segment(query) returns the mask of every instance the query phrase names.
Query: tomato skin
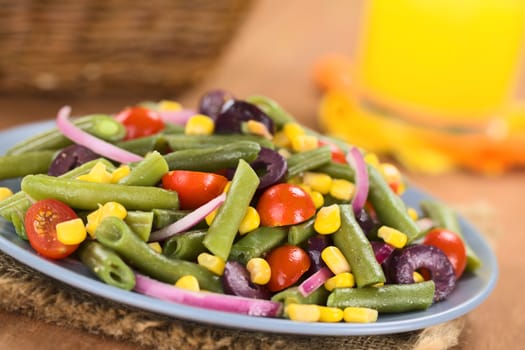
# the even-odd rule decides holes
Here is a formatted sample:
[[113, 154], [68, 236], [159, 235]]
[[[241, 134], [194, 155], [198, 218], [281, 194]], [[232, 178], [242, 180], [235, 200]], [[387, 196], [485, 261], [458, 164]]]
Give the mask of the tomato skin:
[[211, 200], [222, 193], [228, 182], [227, 178], [218, 174], [202, 172], [181, 170], [173, 170], [164, 175], [162, 179], [162, 184], [163, 188], [178, 192], [180, 205], [181, 209], [195, 209]]
[[271, 251], [266, 258], [271, 270], [271, 276], [267, 286], [271, 292], [276, 292], [284, 289], [296, 283], [299, 279], [310, 267], [311, 262], [307, 253], [301, 248], [294, 245], [286, 244], [276, 248]]
[[128, 140], [155, 134], [161, 131], [165, 128], [164, 122], [156, 112], [140, 106], [128, 107], [119, 112], [115, 117], [115, 119], [122, 123], [125, 127], [127, 131], [125, 139]]
[[76, 213], [69, 206], [62, 202], [54, 199], [46, 199], [35, 202], [26, 213], [24, 223], [28, 239], [31, 246], [42, 256], [52, 259], [61, 259], [67, 257], [77, 249], [79, 245], [66, 245], [57, 240], [56, 225], [62, 222], [74, 219], [78, 217]]
[[314, 216], [316, 209], [311, 197], [303, 189], [296, 185], [285, 183], [281, 183], [272, 186], [266, 189], [260, 197], [256, 208], [260, 216], [262, 226], [283, 226], [296, 224], [305, 221]]
[[443, 251], [453, 265], [456, 278], [460, 278], [466, 266], [466, 250], [465, 245], [461, 238], [455, 232], [440, 228], [434, 228], [426, 235], [422, 244], [435, 246]]
[[330, 147], [331, 153], [331, 157], [333, 161], [339, 163], [343, 164], [347, 164], [346, 156], [344, 152], [337, 146], [334, 144], [324, 140], [319, 140], [318, 143], [319, 147], [321, 147], [327, 145]]

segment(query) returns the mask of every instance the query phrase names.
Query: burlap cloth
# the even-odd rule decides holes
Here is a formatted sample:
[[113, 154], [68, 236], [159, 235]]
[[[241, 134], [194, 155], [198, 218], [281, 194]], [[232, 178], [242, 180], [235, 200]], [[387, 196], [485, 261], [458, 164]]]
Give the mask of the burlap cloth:
[[[21, 314], [65, 327], [70, 327], [92, 333], [112, 337], [120, 341], [151, 349], [237, 349], [241, 350], [258, 349], [362, 349], [432, 349], [436, 350], [452, 348], [458, 344], [465, 322], [464, 317], [418, 331], [388, 335], [335, 337], [325, 336], [298, 336], [249, 331], [216, 327], [173, 318], [133, 308], [89, 294], [48, 277], [18, 262], [5, 254], [0, 253], [0, 308]], [[468, 217], [487, 218], [487, 208], [482, 204], [477, 206], [469, 206]]]

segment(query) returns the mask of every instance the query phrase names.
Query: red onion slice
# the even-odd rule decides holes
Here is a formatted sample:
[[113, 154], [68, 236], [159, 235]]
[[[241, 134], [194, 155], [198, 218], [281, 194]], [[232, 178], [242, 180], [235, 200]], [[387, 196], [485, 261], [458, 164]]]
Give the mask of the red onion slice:
[[369, 188], [369, 181], [367, 167], [363, 157], [360, 151], [356, 147], [352, 147], [346, 156], [346, 160], [355, 171], [355, 180], [356, 190], [354, 196], [352, 200], [352, 206], [354, 213], [358, 213], [364, 206], [366, 202], [368, 196]]
[[68, 106], [64, 106], [59, 111], [57, 115], [56, 121], [58, 129], [69, 139], [78, 144], [86, 147], [98, 154], [109, 159], [122, 163], [128, 163], [142, 160], [142, 157], [104, 141], [76, 127], [69, 119], [71, 108]]
[[181, 109], [183, 110], [175, 111], [159, 111], [157, 112], [161, 119], [166, 122], [179, 125], [185, 125], [188, 120], [193, 116], [199, 113], [192, 109]]
[[312, 293], [324, 284], [329, 278], [334, 275], [328, 267], [322, 267], [301, 283], [298, 287], [298, 291], [305, 297], [309, 296]]
[[159, 241], [167, 239], [174, 235], [185, 231], [190, 228], [194, 226], [202, 220], [214, 210], [224, 203], [226, 197], [226, 193], [223, 193], [218, 196], [194, 210], [179, 220], [170, 225], [163, 228], [152, 233], [150, 237], [149, 241]]
[[252, 316], [271, 317], [277, 317], [281, 314], [282, 307], [281, 303], [268, 300], [247, 298], [243, 297], [207, 292], [197, 292], [185, 290], [166, 283], [161, 282], [140, 274], [135, 273], [136, 283], [134, 289], [136, 292], [166, 301], [174, 302], [190, 306], [200, 307], [213, 310], [230, 312]]

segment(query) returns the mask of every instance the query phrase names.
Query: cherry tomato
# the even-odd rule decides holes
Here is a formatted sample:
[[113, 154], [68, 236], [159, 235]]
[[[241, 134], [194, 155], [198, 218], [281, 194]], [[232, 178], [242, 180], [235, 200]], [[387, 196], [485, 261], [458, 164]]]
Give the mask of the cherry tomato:
[[299, 279], [310, 267], [311, 262], [307, 253], [301, 248], [294, 245], [286, 244], [273, 249], [266, 258], [271, 270], [271, 276], [267, 286], [270, 291], [275, 292], [282, 290], [296, 283]]
[[330, 146], [331, 153], [331, 157], [334, 162], [342, 163], [343, 164], [347, 164], [346, 157], [345, 153], [338, 147], [334, 144], [324, 140], [320, 140], [319, 139], [318, 144], [320, 147], [326, 145]]
[[260, 216], [262, 226], [282, 226], [296, 224], [304, 221], [314, 216], [316, 209], [311, 197], [303, 189], [296, 185], [286, 183], [282, 183], [269, 187], [264, 191], [259, 200], [256, 208]]
[[452, 264], [457, 278], [461, 277], [466, 265], [466, 252], [465, 245], [461, 238], [455, 232], [440, 228], [434, 228], [425, 237], [422, 244], [435, 246], [443, 251]]
[[181, 209], [194, 209], [204, 204], [222, 193], [228, 182], [227, 178], [221, 175], [210, 173], [193, 171], [179, 170], [175, 170], [169, 172], [162, 177], [162, 186], [166, 189], [172, 190], [177, 192], [179, 196], [179, 200]]
[[128, 107], [119, 112], [115, 117], [115, 119], [122, 123], [126, 128], [127, 132], [125, 140], [128, 140], [151, 135], [155, 134], [163, 130], [165, 126], [164, 122], [156, 112], [143, 107], [135, 106], [137, 107]]
[[54, 199], [45, 199], [36, 202], [30, 207], [26, 213], [24, 223], [28, 239], [30, 244], [40, 255], [53, 259], [61, 259], [66, 257], [72, 253], [77, 249], [78, 245], [66, 245], [57, 240], [56, 225], [59, 223], [77, 218], [77, 214], [69, 206], [62, 202]]

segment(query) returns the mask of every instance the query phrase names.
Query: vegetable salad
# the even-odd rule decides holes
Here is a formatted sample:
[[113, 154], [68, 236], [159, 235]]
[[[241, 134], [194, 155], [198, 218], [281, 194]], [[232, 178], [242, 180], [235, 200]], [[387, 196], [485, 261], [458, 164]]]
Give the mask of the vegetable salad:
[[100, 114], [71, 119], [69, 106], [58, 111], [55, 128], [14, 145], [0, 159], [0, 179], [21, 178], [21, 191], [14, 194], [7, 188], [1, 188], [0, 215], [12, 223], [20, 239], [26, 240], [39, 255], [52, 259], [79, 259], [100, 280], [115, 287], [178, 303], [256, 316], [279, 317], [308, 322], [375, 322], [381, 313], [394, 313], [425, 309], [448, 297], [465, 271], [474, 271], [481, 263], [463, 239], [456, 215], [449, 207], [437, 201], [426, 200], [417, 208], [408, 208], [400, 197], [406, 186], [401, 173], [394, 165], [382, 162], [373, 154], [309, 130], [270, 98], [255, 95], [241, 100], [224, 90], [214, 90], [203, 95], [196, 109], [185, 108], [175, 101], [149, 102], [126, 108], [114, 115]]

